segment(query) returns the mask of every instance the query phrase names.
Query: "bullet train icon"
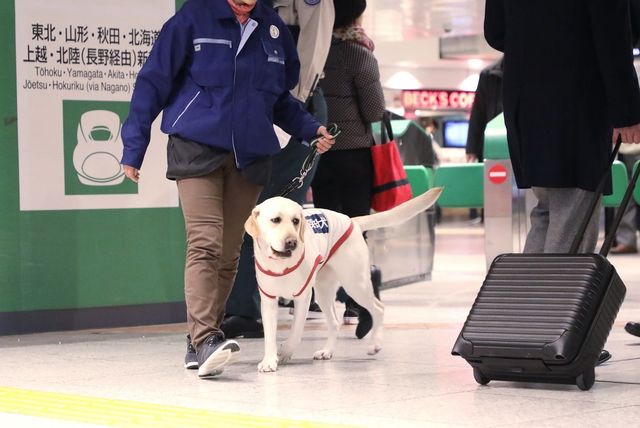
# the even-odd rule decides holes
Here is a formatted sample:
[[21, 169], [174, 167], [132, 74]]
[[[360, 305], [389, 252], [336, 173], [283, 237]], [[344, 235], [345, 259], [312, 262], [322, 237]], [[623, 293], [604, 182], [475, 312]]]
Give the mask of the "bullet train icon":
[[121, 184], [124, 179], [124, 172], [119, 160], [123, 149], [120, 133], [121, 127], [120, 118], [115, 112], [104, 110], [92, 110], [82, 114], [77, 130], [77, 144], [73, 153], [73, 163], [81, 183], [90, 186], [109, 186]]

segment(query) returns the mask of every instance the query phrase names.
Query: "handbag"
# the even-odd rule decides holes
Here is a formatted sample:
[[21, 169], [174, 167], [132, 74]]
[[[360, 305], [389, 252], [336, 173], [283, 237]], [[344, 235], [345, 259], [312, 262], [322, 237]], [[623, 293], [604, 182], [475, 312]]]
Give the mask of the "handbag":
[[393, 135], [389, 113], [385, 112], [381, 125], [381, 144], [374, 144], [371, 148], [371, 152], [373, 167], [373, 184], [371, 206], [377, 212], [388, 210], [412, 198], [411, 188]]

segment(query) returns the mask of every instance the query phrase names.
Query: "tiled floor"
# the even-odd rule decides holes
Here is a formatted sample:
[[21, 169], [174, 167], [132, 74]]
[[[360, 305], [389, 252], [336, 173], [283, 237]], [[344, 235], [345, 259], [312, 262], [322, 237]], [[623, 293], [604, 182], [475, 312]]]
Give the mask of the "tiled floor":
[[[211, 380], [199, 380], [195, 372], [182, 369], [185, 345], [183, 324], [125, 329], [41, 334], [0, 337], [0, 410], [0, 427], [64, 427], [87, 426], [90, 421], [58, 415], [56, 420], [32, 411], [38, 400], [30, 407], [1, 407], [3, 387], [9, 387], [9, 396], [16, 391], [42, 391], [122, 400], [135, 411], [136, 405], [153, 404], [176, 406], [186, 414], [201, 409], [210, 412], [214, 426], [216, 412], [238, 415], [226, 426], [312, 426], [316, 423], [372, 427], [509, 426], [552, 427], [640, 426], [640, 340], [625, 333], [623, 327], [627, 320], [640, 318], [640, 255], [611, 257], [628, 287], [626, 300], [607, 344], [614, 357], [608, 364], [597, 369], [597, 383], [589, 392], [580, 391], [574, 386], [557, 386], [495, 382], [483, 387], [476, 385], [469, 365], [449, 353], [485, 273], [482, 228], [477, 226], [440, 227], [436, 239], [435, 267], [431, 281], [383, 291], [382, 296], [386, 309], [384, 349], [375, 357], [366, 356], [366, 343], [355, 338], [354, 327], [343, 327], [337, 351], [332, 361], [312, 361], [312, 352], [322, 344], [324, 333], [323, 321], [308, 321], [304, 342], [293, 360], [274, 374], [258, 374], [256, 367], [262, 356], [261, 339], [241, 340], [242, 362], [228, 368], [221, 377]], [[282, 308], [280, 338], [285, 338], [290, 317]], [[173, 426], [194, 426], [185, 421], [184, 425], [177, 420]], [[260, 419], [242, 419], [242, 415], [249, 415]], [[128, 426], [142, 426], [132, 421]]]

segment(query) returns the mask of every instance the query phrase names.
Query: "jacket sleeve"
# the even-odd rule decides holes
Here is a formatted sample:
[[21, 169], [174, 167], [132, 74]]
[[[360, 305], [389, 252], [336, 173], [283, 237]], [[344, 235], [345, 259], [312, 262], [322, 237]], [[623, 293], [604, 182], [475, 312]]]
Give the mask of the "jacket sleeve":
[[487, 72], [483, 71], [480, 75], [473, 104], [471, 110], [469, 124], [466, 147], [466, 153], [473, 154], [477, 157], [480, 162], [483, 159], [484, 133], [488, 121], [488, 117], [486, 106], [487, 88], [486, 80], [487, 76]]
[[274, 110], [274, 124], [282, 128], [285, 132], [303, 140], [310, 141], [316, 138], [318, 129], [321, 125], [313, 116], [304, 109], [302, 103], [287, 92], [282, 94], [275, 103]]
[[506, 26], [504, 6], [504, 0], [486, 0], [485, 10], [484, 31], [484, 35], [486, 40], [490, 46], [499, 51], [504, 52], [505, 42]]
[[190, 28], [181, 13], [183, 9], [165, 23], [146, 61], [137, 77], [130, 105], [129, 115], [122, 128], [122, 136], [124, 148], [121, 164], [140, 168], [150, 141], [150, 135], [152, 123], [164, 108], [173, 88], [175, 80], [190, 54], [189, 48], [191, 40], [189, 40]]
[[320, 77], [324, 68], [331, 42], [333, 25], [335, 17], [334, 4], [332, 0], [322, 0], [319, 4], [309, 5], [305, 0], [295, 0], [300, 30], [297, 49], [301, 66], [299, 83], [292, 92], [293, 96], [299, 100], [305, 102], [311, 91], [316, 75]]
[[636, 73], [633, 64], [629, 0], [589, 0], [588, 6], [594, 43], [597, 59], [604, 83], [610, 120], [613, 127], [619, 128], [640, 123], [640, 90]]
[[358, 98], [359, 110], [363, 120], [367, 123], [377, 122], [382, 119], [385, 109], [385, 103], [383, 90], [380, 81], [380, 75], [377, 61], [373, 54], [365, 48], [358, 47], [356, 55], [353, 57], [354, 63], [349, 69], [353, 71], [354, 75], [354, 82]]

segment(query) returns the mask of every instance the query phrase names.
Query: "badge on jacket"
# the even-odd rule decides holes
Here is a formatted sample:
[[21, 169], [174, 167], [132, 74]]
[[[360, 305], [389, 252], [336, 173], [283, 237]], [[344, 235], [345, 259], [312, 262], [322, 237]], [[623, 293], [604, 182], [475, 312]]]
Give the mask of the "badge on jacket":
[[320, 3], [321, 0], [304, 0], [307, 5], [314, 6]]
[[273, 25], [271, 25], [270, 28], [270, 34], [273, 39], [275, 39], [279, 37], [280, 32], [277, 26]]

